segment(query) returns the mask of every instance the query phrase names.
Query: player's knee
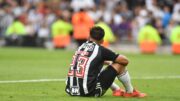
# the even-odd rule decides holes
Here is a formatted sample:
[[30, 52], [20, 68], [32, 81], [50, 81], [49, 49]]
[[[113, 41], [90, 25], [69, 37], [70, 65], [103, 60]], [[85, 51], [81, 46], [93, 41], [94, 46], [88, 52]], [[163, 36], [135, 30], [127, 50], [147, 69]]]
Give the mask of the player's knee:
[[125, 69], [126, 67], [121, 64], [117, 63], [113, 63], [111, 66], [116, 70], [118, 74], [122, 73]]
[[126, 56], [122, 55], [121, 56], [121, 63], [123, 66], [127, 66], [129, 62], [128, 58]]
[[111, 66], [116, 68], [120, 68], [121, 66], [121, 64], [117, 63], [112, 63]]

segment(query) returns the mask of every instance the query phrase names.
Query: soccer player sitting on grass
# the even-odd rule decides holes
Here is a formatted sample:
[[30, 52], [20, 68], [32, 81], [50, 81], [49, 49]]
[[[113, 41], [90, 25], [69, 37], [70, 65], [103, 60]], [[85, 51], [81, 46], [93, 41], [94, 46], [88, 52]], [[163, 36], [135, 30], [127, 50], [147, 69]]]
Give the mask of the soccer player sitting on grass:
[[[119, 96], [128, 97], [144, 97], [147, 95], [144, 93], [142, 93], [134, 89], [131, 83], [130, 76], [126, 68], [126, 65], [127, 67], [129, 61], [128, 60], [125, 56], [117, 54], [108, 49], [107, 49], [100, 45], [103, 41], [104, 34], [104, 30], [100, 27], [96, 26], [90, 30], [90, 35], [89, 40], [81, 45], [75, 53], [71, 65], [69, 69], [68, 76], [67, 78], [65, 91], [70, 95], [75, 96], [93, 96], [98, 97], [103, 96], [108, 89], [112, 86], [116, 85], [112, 82], [115, 80], [116, 76], [120, 82], [124, 85], [125, 89], [125, 91], [121, 90], [117, 90], [122, 94], [119, 94]], [[109, 60], [113, 63], [109, 65], [105, 69], [101, 71], [101, 70], [105, 61], [107, 64]], [[114, 87], [117, 88], [119, 87]]]

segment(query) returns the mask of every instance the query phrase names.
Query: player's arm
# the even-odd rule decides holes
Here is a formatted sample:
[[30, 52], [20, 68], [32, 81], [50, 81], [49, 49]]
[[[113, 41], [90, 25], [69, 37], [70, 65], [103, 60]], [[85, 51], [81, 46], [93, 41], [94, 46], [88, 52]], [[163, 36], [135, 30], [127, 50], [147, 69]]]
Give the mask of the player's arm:
[[114, 62], [111, 61], [104, 61], [104, 65], [110, 65]]
[[[102, 56], [105, 61], [110, 61], [121, 64], [122, 65], [126, 66], [128, 63], [128, 59], [123, 55], [121, 55], [117, 54], [106, 48], [102, 47]], [[108, 63], [110, 62], [106, 62], [104, 63]]]
[[114, 62], [118, 63], [125, 66], [129, 63], [129, 61], [127, 57], [123, 55], [118, 55]]

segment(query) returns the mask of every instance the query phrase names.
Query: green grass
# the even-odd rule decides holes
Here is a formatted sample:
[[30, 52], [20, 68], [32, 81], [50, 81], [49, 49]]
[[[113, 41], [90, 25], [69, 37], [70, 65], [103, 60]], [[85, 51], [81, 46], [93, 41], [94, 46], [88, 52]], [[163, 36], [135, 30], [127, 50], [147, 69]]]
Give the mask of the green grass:
[[[140, 90], [147, 93], [148, 97], [143, 99], [131, 98], [127, 98], [115, 97], [111, 96], [111, 91], [109, 90], [103, 97], [99, 98], [74, 97], [68, 96], [64, 91], [65, 86], [65, 82], [60, 81], [54, 82], [45, 82], [23, 83], [5, 83], [7, 84], [0, 83], [0, 101], [85, 101], [83, 100], [90, 101], [121, 101], [119, 100], [128, 101], [139, 101], [137, 100], [144, 101], [180, 101], [180, 79], [170, 79], [132, 79], [134, 86]], [[20, 48], [0, 48], [0, 81], [7, 80], [22, 80], [45, 79], [56, 79], [65, 78], [67, 73], [68, 68], [71, 61], [71, 56], [73, 55], [73, 51], [58, 50], [54, 51], [49, 51], [42, 49]], [[166, 55], [152, 55], [130, 54], [124, 54], [130, 59], [130, 63], [128, 67], [129, 72], [131, 73], [132, 77], [148, 77], [171, 76], [180, 76], [180, 56]]]

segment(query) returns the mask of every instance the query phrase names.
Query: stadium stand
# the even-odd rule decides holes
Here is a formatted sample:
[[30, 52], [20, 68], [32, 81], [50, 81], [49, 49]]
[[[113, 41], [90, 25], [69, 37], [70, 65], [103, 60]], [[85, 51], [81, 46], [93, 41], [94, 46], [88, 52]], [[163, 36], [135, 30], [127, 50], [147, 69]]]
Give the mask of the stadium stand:
[[[88, 26], [93, 26], [93, 22], [96, 24], [100, 19], [110, 27], [116, 38], [115, 43], [121, 43], [127, 42], [133, 44], [138, 44], [138, 38], [140, 29], [150, 22], [152, 23], [152, 27], [154, 27], [157, 31], [158, 36], [162, 39], [162, 45], [171, 45], [170, 37], [173, 29], [180, 23], [180, 0], [80, 0], [22, 0], [0, 0], [0, 41], [7, 39], [4, 45], [8, 45], [10, 35], [18, 34], [15, 32], [9, 32], [7, 28], [13, 25], [17, 19], [24, 25], [25, 29], [24, 37], [20, 38], [22, 41], [21, 46], [40, 46], [45, 47], [45, 43], [51, 41], [55, 40], [54, 44], [58, 45], [59, 39], [62, 40], [62, 38], [54, 38], [52, 28], [53, 24], [58, 20], [59, 17], [65, 18], [63, 20], [67, 23], [72, 24], [72, 31], [68, 31], [68, 35], [72, 36], [69, 42], [75, 42], [75, 38], [73, 33], [77, 31], [77, 27], [74, 23], [75, 20], [72, 20], [73, 16], [78, 13], [83, 8], [88, 17], [84, 17], [94, 21], [85, 22], [90, 25]], [[78, 27], [82, 23], [78, 23]], [[65, 46], [70, 44], [67, 42]], [[83, 28], [78, 28], [78, 30], [81, 29]]]

